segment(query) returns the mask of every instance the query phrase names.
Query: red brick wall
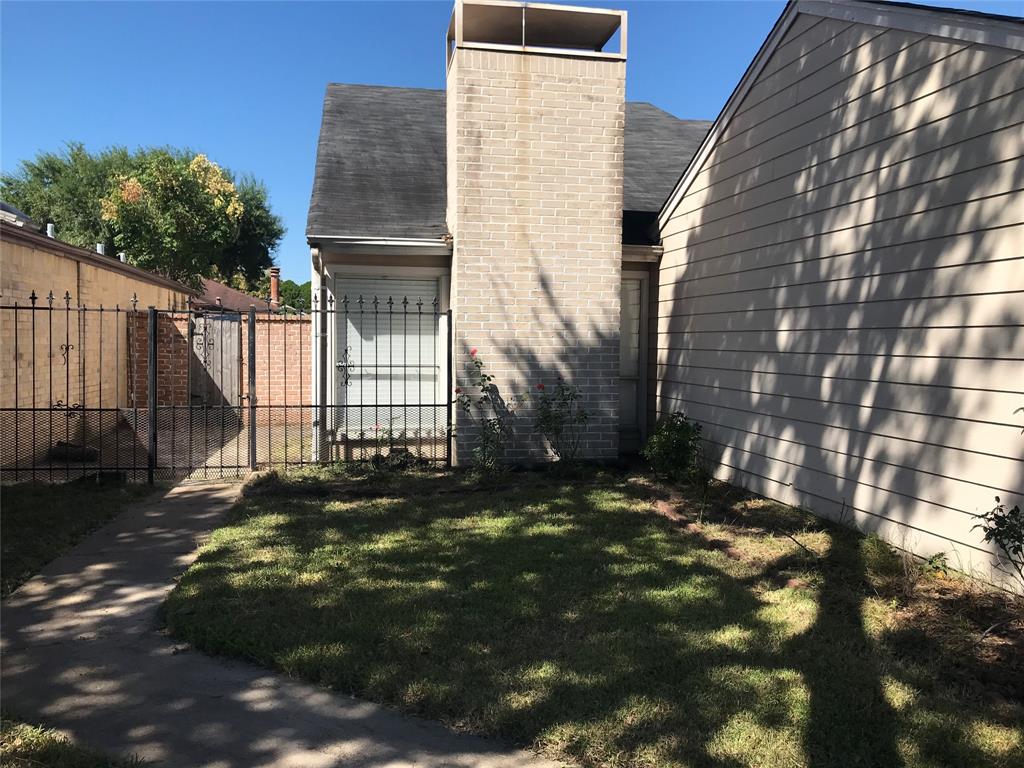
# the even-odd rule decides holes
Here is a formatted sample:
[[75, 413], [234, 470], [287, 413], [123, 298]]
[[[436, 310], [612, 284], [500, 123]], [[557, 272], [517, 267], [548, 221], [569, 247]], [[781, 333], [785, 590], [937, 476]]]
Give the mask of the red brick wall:
[[[288, 316], [259, 313], [256, 320], [256, 406], [270, 406], [258, 410], [258, 421], [294, 421], [308, 419], [297, 406], [306, 406], [307, 411], [313, 404], [313, 384], [310, 371], [311, 353], [310, 323], [308, 316]], [[188, 318], [186, 314], [160, 313], [157, 324], [157, 405], [189, 405], [189, 362]], [[129, 359], [128, 378], [129, 406], [146, 407], [148, 392], [148, 313], [141, 312], [129, 321]], [[240, 393], [248, 395], [248, 316], [241, 317], [241, 343], [242, 363], [240, 377]], [[287, 412], [281, 406], [289, 406]]]
[[[309, 411], [313, 404], [313, 385], [311, 373], [311, 348], [310, 325], [308, 316], [257, 315], [256, 317], [256, 390], [257, 406], [271, 406], [268, 411], [258, 410], [258, 419], [278, 422], [286, 420], [294, 422], [309, 420]], [[248, 392], [247, 318], [243, 316], [242, 333], [243, 342], [242, 391]], [[305, 410], [290, 406], [306, 406]]]
[[[159, 313], [157, 324], [157, 404], [161, 406], [175, 405], [182, 406], [189, 404], [189, 389], [188, 374], [189, 368], [188, 315]], [[128, 382], [129, 406], [146, 407], [148, 395], [148, 365], [149, 349], [148, 330], [149, 316], [145, 310], [128, 317]]]

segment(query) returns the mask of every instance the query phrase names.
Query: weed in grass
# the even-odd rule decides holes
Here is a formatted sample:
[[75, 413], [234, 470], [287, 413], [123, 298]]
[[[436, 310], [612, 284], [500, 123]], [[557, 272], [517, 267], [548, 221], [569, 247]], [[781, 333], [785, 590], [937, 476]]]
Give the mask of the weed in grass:
[[76, 745], [57, 732], [40, 726], [27, 724], [15, 718], [4, 715], [0, 724], [0, 767], [5, 768], [38, 768], [42, 766], [49, 768], [129, 768], [146, 765], [136, 757], [125, 758], [114, 758], [97, 751]]

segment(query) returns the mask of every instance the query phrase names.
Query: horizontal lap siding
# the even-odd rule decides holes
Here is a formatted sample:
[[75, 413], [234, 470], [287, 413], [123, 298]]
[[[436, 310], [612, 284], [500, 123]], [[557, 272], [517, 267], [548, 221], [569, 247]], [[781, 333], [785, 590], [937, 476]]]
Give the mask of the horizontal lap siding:
[[722, 475], [765, 494], [854, 522], [922, 555], [945, 550], [960, 566], [996, 580], [991, 549], [973, 528], [975, 514], [993, 506], [993, 496], [1024, 499], [1024, 416], [1014, 410], [1024, 406], [1024, 106], [1024, 59], [1010, 51], [829, 19], [798, 16], [662, 230], [664, 250], [653, 299], [654, 386], [658, 416], [682, 409], [702, 424]]

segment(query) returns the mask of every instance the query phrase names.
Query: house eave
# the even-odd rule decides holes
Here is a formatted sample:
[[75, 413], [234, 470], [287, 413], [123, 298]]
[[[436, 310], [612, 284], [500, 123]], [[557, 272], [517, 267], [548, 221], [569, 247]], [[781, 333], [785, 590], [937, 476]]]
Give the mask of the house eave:
[[450, 237], [442, 239], [434, 238], [389, 238], [360, 236], [308, 235], [307, 241], [311, 248], [318, 248], [325, 259], [331, 253], [358, 253], [366, 255], [404, 253], [413, 253], [421, 255], [451, 255], [453, 248]]
[[659, 245], [623, 244], [622, 249], [622, 257], [623, 261], [636, 262], [644, 262], [655, 263], [659, 261], [663, 252], [663, 247]]

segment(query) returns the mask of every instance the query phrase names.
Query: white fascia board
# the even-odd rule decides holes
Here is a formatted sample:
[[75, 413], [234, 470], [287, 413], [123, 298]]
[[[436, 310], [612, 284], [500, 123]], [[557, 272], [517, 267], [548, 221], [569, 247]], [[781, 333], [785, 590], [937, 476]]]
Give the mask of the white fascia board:
[[412, 251], [423, 255], [434, 254], [439, 254], [443, 255], [452, 253], [452, 246], [451, 242], [439, 239], [423, 238], [390, 238], [322, 235], [311, 235], [306, 238], [309, 243], [319, 243], [333, 251], [362, 252], [373, 252], [377, 253], [403, 251]]
[[854, 22], [1010, 49], [1024, 52], [1024, 26], [1011, 22], [944, 12], [940, 9], [917, 8], [851, 0], [791, 0], [732, 94], [657, 217], [659, 229], [663, 229], [737, 110], [799, 13]]

